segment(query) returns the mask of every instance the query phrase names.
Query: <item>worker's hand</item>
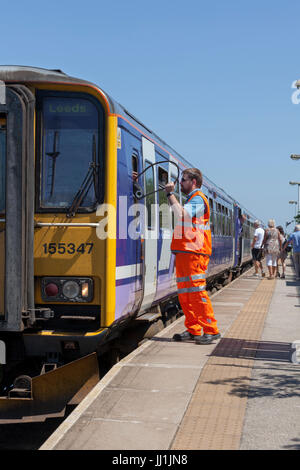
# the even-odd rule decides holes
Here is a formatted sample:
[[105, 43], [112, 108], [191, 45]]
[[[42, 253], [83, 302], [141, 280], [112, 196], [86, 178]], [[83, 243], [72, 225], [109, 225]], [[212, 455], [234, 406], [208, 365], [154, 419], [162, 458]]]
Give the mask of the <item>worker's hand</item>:
[[164, 189], [166, 193], [170, 193], [170, 192], [174, 191], [174, 189], [175, 187], [173, 182], [168, 182], [170, 183], [167, 183]]

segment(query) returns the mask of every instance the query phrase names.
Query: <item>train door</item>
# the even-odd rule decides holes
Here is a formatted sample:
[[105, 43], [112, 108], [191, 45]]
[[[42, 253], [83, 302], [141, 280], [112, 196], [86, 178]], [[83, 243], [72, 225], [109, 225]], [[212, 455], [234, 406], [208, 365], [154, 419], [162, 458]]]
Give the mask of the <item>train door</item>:
[[[159, 207], [159, 219], [160, 241], [160, 245], [159, 262], [158, 271], [164, 271], [170, 269], [171, 257], [171, 252], [170, 248], [172, 236], [172, 213], [169, 205], [168, 204], [168, 200], [164, 191], [158, 191]], [[166, 163], [163, 169], [162, 165], [158, 167], [158, 182], [163, 188], [167, 183], [168, 181], [175, 180], [177, 176], [173, 176], [171, 173], [173, 165]]]
[[242, 216], [242, 212], [240, 208], [236, 205], [234, 207], [235, 233], [235, 256], [234, 265], [236, 266], [240, 266], [242, 261], [243, 253], [243, 222], [241, 216]]
[[141, 307], [141, 311], [144, 311], [151, 307], [156, 294], [157, 282], [157, 265], [158, 221], [157, 194], [157, 184], [155, 166], [151, 166], [151, 164], [155, 163], [155, 148], [154, 144], [142, 136], [142, 153], [144, 169], [149, 167], [144, 174], [144, 185], [146, 194], [150, 193], [152, 194], [146, 195], [144, 203], [145, 204], [144, 231], [143, 235], [144, 241], [144, 255], [143, 264], [144, 280], [143, 293], [144, 291], [143, 301]]
[[34, 97], [26, 87], [19, 85], [7, 87], [2, 82], [0, 86], [2, 90], [0, 97], [0, 232], [0, 297], [0, 331], [22, 331], [25, 322], [34, 312], [34, 298], [33, 247], [34, 225], [34, 152], [33, 147]]

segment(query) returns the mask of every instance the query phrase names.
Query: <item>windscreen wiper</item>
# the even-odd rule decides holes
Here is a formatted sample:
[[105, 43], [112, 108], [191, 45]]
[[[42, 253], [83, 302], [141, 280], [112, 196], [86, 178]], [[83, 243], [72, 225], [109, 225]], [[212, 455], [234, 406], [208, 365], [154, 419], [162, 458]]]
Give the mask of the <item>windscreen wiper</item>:
[[94, 188], [96, 200], [98, 200], [99, 190], [99, 174], [98, 170], [100, 165], [97, 162], [97, 154], [96, 137], [94, 133], [93, 137], [92, 154], [92, 162], [89, 163], [88, 171], [79, 189], [75, 195], [67, 213], [67, 217], [73, 217], [76, 213], [79, 207], [91, 188], [92, 183], [94, 183]]
[[51, 152], [46, 153], [48, 156], [52, 158], [52, 167], [51, 182], [50, 197], [53, 196], [54, 188], [55, 176], [56, 160], [60, 153], [61, 152], [57, 151], [57, 147], [59, 134], [58, 130], [54, 132], [53, 147], [53, 151]]
[[[99, 165], [95, 164], [94, 162], [90, 162], [88, 171], [79, 189], [74, 197], [71, 205], [68, 210], [67, 217], [72, 217], [75, 215], [78, 208], [88, 193], [93, 182], [94, 182], [95, 185], [95, 180], [97, 180], [97, 177], [95, 177], [95, 174], [98, 173], [97, 169]], [[96, 187], [95, 189], [95, 194], [96, 192]]]

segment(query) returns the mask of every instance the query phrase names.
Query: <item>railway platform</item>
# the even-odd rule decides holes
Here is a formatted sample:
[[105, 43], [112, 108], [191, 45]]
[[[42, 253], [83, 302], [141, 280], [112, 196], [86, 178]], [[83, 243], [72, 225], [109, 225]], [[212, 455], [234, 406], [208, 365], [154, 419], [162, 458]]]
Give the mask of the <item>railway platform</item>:
[[271, 280], [253, 276], [253, 268], [242, 275], [211, 297], [222, 338], [206, 346], [193, 343], [180, 343], [172, 341], [172, 335], [184, 331], [184, 317], [180, 318], [114, 366], [39, 449], [42, 450], [155, 450], [159, 451], [202, 450], [300, 450], [300, 356], [297, 352], [295, 342], [300, 341], [300, 282], [296, 280], [291, 260], [287, 260], [286, 279]]

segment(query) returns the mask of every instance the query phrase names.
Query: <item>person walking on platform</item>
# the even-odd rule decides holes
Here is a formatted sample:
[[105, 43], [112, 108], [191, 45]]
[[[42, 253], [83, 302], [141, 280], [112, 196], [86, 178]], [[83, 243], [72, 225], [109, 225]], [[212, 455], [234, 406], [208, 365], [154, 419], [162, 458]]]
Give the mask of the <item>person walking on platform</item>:
[[280, 234], [276, 228], [274, 219], [270, 219], [268, 222], [268, 230], [266, 228], [263, 243], [264, 247], [266, 251], [266, 262], [269, 272], [269, 279], [274, 279], [276, 274], [277, 266], [277, 259], [280, 252], [282, 248]]
[[[283, 248], [284, 245], [286, 240], [284, 231], [282, 226], [278, 226], [277, 228], [280, 234], [281, 241], [282, 245], [282, 248], [278, 256], [277, 263], [277, 277], [281, 277], [283, 279], [285, 279], [285, 263], [287, 256], [287, 251], [284, 249]], [[279, 265], [279, 261], [281, 262], [282, 270], [282, 275], [280, 276]]]
[[254, 227], [255, 229], [253, 238], [251, 246], [252, 250], [252, 256], [255, 268], [255, 271], [254, 276], [259, 276], [259, 272], [258, 274], [259, 269], [261, 270], [261, 274], [263, 278], [265, 275], [262, 264], [261, 260], [262, 258], [262, 245], [264, 238], [264, 234], [265, 232], [260, 223], [257, 219], [254, 223]]
[[175, 186], [172, 182], [165, 185], [168, 201], [174, 213], [176, 222], [171, 245], [171, 250], [175, 254], [176, 270], [176, 277], [179, 301], [185, 316], [186, 331], [180, 334], [175, 334], [172, 338], [176, 341], [189, 341], [193, 339], [197, 344], [208, 344], [221, 337], [218, 329], [211, 302], [206, 290], [205, 274], [209, 263], [209, 259], [212, 250], [210, 224], [210, 208], [206, 198], [200, 189], [202, 185], [202, 172], [194, 167], [183, 171], [180, 184], [182, 192], [188, 196], [184, 206], [181, 206], [173, 192]]
[[291, 243], [293, 247], [293, 260], [295, 269], [296, 279], [300, 281], [300, 225], [296, 225], [295, 227], [295, 231], [290, 235], [288, 239], [284, 244], [284, 249], [289, 245], [287, 244]]

